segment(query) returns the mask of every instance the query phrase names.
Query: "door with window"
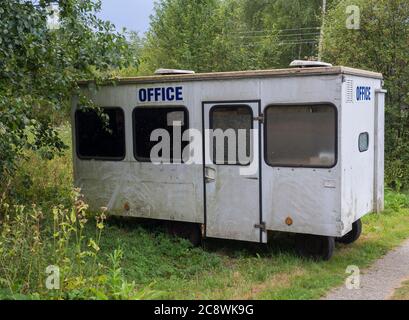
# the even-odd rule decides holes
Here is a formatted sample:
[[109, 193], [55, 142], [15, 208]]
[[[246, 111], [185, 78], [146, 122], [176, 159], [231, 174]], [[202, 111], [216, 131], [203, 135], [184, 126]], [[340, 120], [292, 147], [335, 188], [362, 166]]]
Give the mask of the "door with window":
[[259, 153], [260, 147], [259, 132], [261, 124], [258, 119], [260, 106], [259, 102], [237, 102], [233, 103], [203, 103], [204, 135], [204, 170], [205, 192], [205, 214], [206, 236], [209, 237], [257, 242], [266, 242], [266, 233], [263, 228], [260, 199], [261, 195], [260, 182], [260, 158]]

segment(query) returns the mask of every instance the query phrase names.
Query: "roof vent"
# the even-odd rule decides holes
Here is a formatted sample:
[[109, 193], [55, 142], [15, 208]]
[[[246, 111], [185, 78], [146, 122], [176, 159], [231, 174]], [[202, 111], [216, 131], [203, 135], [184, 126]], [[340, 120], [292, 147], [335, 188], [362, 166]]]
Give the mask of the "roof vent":
[[292, 63], [291, 61], [290, 67], [303, 68], [322, 67], [332, 67], [333, 65], [329, 63], [318, 61], [297, 60], [296, 60], [295, 59]]
[[155, 75], [171, 75], [188, 74], [195, 74], [195, 72], [190, 70], [186, 70], [170, 69], [164, 69], [160, 68], [162, 69], [158, 69], [155, 71]]

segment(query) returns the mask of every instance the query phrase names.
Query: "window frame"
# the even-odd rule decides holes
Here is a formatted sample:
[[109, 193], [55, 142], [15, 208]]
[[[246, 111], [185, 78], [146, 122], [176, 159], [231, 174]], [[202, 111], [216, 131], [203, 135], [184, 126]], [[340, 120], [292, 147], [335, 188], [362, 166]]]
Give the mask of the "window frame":
[[78, 105], [75, 111], [74, 115], [75, 127], [75, 146], [77, 158], [83, 161], [92, 161], [92, 160], [96, 161], [119, 162], [124, 161], [126, 157], [127, 153], [126, 124], [126, 114], [124, 108], [117, 106], [99, 106], [98, 109], [109, 110], [120, 110], [122, 113], [124, 121], [124, 137], [123, 141], [124, 147], [124, 155], [121, 157], [112, 157], [90, 156], [84, 156], [80, 155], [79, 148], [79, 132], [77, 122], [77, 114], [82, 111]]
[[[213, 118], [212, 116], [214, 112], [214, 109], [220, 108], [237, 107], [244, 107], [248, 110], [250, 111], [251, 119], [251, 124], [250, 133], [251, 133], [254, 128], [254, 115], [253, 110], [250, 105], [244, 104], [217, 104], [213, 106], [212, 106], [209, 111], [209, 128], [210, 130], [214, 130], [213, 125]], [[220, 163], [215, 163], [215, 159], [213, 159], [213, 152], [214, 152], [213, 148], [210, 150], [208, 150], [209, 154], [211, 160], [213, 165], [222, 166], [238, 166], [243, 167], [250, 166], [251, 164], [254, 160], [254, 154], [250, 155], [250, 162], [246, 164], [235, 163], [235, 164], [224, 163], [218, 164]], [[252, 135], [250, 134], [250, 143], [253, 143], [252, 139]], [[253, 147], [253, 151], [254, 153], [254, 149]], [[238, 147], [238, 145], [235, 146]]]
[[[370, 145], [370, 136], [368, 132], [366, 130], [365, 132], [361, 132], [358, 137], [358, 149], [360, 153], [364, 153], [369, 151]], [[367, 146], [365, 150], [361, 150], [361, 146], [360, 143], [361, 137], [362, 135], [366, 135], [367, 137], [367, 142], [368, 142]]]
[[[306, 169], [332, 169], [336, 167], [338, 163], [338, 138], [339, 134], [338, 115], [338, 109], [334, 103], [330, 102], [324, 102], [298, 103], [284, 103], [282, 104], [278, 103], [269, 104], [265, 107], [263, 112], [264, 116], [263, 129], [263, 156], [265, 164], [273, 168], [290, 168], [297, 169], [295, 168]], [[335, 150], [334, 154], [335, 158], [334, 160], [334, 164], [330, 166], [311, 165], [307, 165], [283, 164], [270, 164], [267, 158], [267, 127], [268, 119], [267, 112], [268, 108], [277, 107], [290, 107], [293, 106], [295, 107], [300, 106], [328, 106], [334, 109], [335, 120], [335, 125], [334, 146]]]
[[[147, 106], [143, 105], [134, 107], [132, 111], [132, 140], [133, 152], [133, 156], [136, 161], [140, 163], [147, 163], [152, 164], [151, 159], [147, 160], [136, 155], [136, 151], [135, 126], [135, 112], [139, 109], [168, 109], [172, 108], [177, 109], [173, 111], [183, 111], [185, 115], [185, 119], [187, 130], [191, 129], [190, 128], [190, 117], [188, 108], [184, 105], [161, 105], [157, 104], [155, 105], [151, 105]], [[181, 159], [181, 163], [174, 163], [171, 157], [172, 162], [166, 163], [164, 164], [171, 165], [177, 165], [184, 164], [183, 159]], [[184, 131], [181, 135], [183, 136]], [[173, 141], [170, 142], [173, 143]], [[183, 154], [183, 148], [182, 151]]]

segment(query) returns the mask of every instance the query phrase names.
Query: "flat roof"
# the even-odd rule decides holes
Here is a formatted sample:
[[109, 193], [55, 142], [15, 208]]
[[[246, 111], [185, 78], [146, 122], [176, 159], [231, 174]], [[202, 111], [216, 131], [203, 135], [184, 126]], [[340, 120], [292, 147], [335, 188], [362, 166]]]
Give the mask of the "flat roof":
[[[340, 66], [335, 66], [333, 67], [323, 67], [301, 68], [276, 69], [266, 70], [244, 71], [220, 72], [188, 74], [161, 75], [130, 77], [120, 77], [111, 79], [107, 84], [108, 85], [110, 81], [115, 81], [116, 84], [142, 84], [172, 82], [201, 81], [236, 79], [261, 78], [283, 77], [304, 76], [331, 75], [339, 75], [337, 74], [359, 76], [383, 80], [382, 74], [370, 71]], [[84, 81], [79, 81], [79, 85], [86, 85], [94, 81], [90, 80], [86, 80]]]

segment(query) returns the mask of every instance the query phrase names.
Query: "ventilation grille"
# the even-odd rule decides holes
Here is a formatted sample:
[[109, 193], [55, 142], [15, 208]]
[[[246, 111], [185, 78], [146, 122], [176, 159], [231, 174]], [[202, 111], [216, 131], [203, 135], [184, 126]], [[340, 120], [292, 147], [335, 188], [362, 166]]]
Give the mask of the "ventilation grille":
[[347, 80], [346, 83], [346, 103], [353, 103], [353, 81], [351, 80]]

